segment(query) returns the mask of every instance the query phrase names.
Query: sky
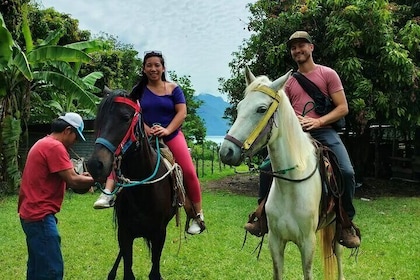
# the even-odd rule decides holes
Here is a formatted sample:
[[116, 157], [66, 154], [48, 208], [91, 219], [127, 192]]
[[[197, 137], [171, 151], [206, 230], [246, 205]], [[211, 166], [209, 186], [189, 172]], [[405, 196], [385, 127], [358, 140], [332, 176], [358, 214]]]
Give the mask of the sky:
[[190, 80], [196, 94], [209, 93], [227, 99], [227, 97], [218, 92], [218, 77], [230, 78], [230, 69], [228, 65], [233, 59], [232, 53], [238, 50], [244, 39], [248, 39], [251, 34], [247, 29], [250, 14], [247, 4], [256, 2], [256, 0], [133, 0], [71, 0], [39, 0], [38, 2], [45, 8], [53, 7], [58, 12], [68, 14], [73, 18], [79, 20], [79, 29], [90, 31], [93, 36], [102, 32], [115, 36], [119, 42], [133, 45], [135, 50], [139, 52], [139, 58], [143, 57], [145, 51], [155, 50], [163, 52], [167, 71], [175, 71], [178, 76], [190, 75]]

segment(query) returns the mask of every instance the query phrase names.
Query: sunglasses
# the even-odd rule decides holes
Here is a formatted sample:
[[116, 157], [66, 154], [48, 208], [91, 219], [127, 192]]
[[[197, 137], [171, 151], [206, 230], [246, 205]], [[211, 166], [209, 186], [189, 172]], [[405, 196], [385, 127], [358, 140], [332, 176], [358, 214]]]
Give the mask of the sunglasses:
[[153, 50], [151, 51], [146, 51], [144, 52], [144, 56], [149, 56], [147, 57], [153, 56], [157, 56], [162, 57], [162, 52], [160, 51]]

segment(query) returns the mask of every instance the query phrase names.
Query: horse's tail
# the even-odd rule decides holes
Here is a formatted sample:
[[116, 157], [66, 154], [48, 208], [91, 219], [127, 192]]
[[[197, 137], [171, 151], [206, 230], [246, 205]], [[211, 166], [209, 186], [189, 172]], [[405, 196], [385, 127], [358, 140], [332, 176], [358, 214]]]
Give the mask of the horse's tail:
[[321, 254], [323, 260], [324, 272], [324, 280], [331, 280], [335, 279], [337, 263], [336, 257], [333, 251], [335, 231], [335, 223], [332, 223], [327, 226], [319, 230], [320, 234]]

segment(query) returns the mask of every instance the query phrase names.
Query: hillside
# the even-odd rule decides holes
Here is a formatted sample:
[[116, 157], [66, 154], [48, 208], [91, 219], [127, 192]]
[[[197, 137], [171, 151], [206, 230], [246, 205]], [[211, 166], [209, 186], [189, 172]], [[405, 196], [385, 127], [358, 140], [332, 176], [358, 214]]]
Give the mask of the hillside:
[[229, 103], [225, 102], [221, 97], [217, 97], [213, 95], [209, 94], [201, 94], [195, 97], [199, 100], [203, 101], [203, 103], [197, 111], [199, 116], [204, 120], [207, 131], [207, 136], [218, 136], [225, 135], [229, 128], [228, 120], [222, 118], [224, 114], [225, 109], [229, 106]]

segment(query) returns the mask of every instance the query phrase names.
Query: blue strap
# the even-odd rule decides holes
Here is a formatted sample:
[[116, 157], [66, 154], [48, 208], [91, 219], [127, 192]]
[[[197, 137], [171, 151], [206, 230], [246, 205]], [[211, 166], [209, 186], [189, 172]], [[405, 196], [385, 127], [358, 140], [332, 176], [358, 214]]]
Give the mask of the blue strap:
[[95, 144], [97, 143], [98, 144], [102, 144], [104, 146], [113, 153], [115, 153], [116, 149], [116, 147], [106, 139], [101, 137], [96, 139]]

